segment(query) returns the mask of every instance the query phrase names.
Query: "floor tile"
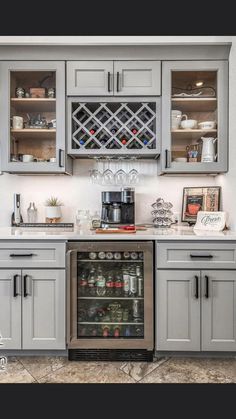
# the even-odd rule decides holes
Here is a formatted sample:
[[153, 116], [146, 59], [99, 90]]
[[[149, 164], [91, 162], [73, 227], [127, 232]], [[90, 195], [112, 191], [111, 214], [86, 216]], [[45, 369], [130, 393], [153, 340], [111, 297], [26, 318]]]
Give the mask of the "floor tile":
[[156, 362], [131, 362], [125, 363], [121, 366], [121, 370], [137, 381], [139, 381], [144, 378], [144, 377], [162, 364], [162, 363], [167, 361], [169, 359], [166, 357], [159, 357], [159, 358], [154, 361]]
[[29, 357], [18, 357], [18, 359], [31, 375], [37, 380], [57, 370], [62, 367], [68, 362], [67, 357], [54, 357], [44, 356], [40, 357], [33, 356]]
[[224, 368], [222, 360], [212, 359], [178, 358], [172, 358], [167, 361], [147, 375], [139, 382], [144, 383], [229, 383], [234, 381], [229, 374], [229, 366], [226, 361], [227, 368]]
[[36, 382], [34, 378], [15, 357], [8, 357], [6, 368], [5, 370], [0, 370], [0, 383], [31, 383]]
[[115, 366], [114, 363], [92, 362], [70, 362], [65, 366], [58, 370], [38, 380], [43, 383], [107, 383], [135, 383], [135, 380]]

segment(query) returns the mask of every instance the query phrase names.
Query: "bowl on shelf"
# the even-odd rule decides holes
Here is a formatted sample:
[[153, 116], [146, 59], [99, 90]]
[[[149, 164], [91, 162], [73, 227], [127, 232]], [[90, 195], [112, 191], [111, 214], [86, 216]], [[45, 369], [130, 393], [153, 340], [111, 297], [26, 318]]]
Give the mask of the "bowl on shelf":
[[216, 121], [206, 121], [198, 123], [199, 128], [202, 129], [215, 129], [216, 127]]
[[181, 125], [182, 130], [183, 129], [193, 129], [197, 127], [197, 120], [191, 119], [185, 119], [187, 120], [182, 120], [180, 125]]

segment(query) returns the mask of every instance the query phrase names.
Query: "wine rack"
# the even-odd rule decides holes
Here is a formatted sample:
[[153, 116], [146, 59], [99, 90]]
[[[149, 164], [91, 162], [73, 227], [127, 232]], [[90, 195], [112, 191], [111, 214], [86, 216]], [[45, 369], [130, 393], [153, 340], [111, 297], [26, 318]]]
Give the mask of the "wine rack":
[[93, 101], [85, 102], [78, 101], [74, 99], [68, 99], [69, 103], [68, 123], [69, 129], [69, 139], [68, 150], [69, 154], [79, 157], [85, 157], [113, 155], [128, 155], [146, 158], [159, 156], [160, 148], [160, 102], [158, 97], [155, 101], [139, 101], [135, 100], [110, 102]]

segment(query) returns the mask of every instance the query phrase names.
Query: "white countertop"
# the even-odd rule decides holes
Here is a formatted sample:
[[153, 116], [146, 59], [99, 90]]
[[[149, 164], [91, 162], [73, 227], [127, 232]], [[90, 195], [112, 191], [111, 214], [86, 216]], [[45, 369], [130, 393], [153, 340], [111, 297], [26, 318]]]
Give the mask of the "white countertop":
[[133, 234], [97, 234], [93, 231], [88, 230], [82, 231], [76, 228], [72, 231], [67, 229], [55, 228], [38, 229], [34, 228], [18, 228], [4, 227], [0, 228], [0, 240], [60, 240], [64, 241], [69, 240], [157, 240], [161, 241], [172, 240], [192, 240], [196, 241], [207, 240], [223, 241], [221, 240], [231, 241], [236, 240], [236, 231], [229, 230], [222, 232], [200, 231], [194, 231], [192, 227], [175, 226], [168, 229], [149, 228], [145, 231], [139, 231]]

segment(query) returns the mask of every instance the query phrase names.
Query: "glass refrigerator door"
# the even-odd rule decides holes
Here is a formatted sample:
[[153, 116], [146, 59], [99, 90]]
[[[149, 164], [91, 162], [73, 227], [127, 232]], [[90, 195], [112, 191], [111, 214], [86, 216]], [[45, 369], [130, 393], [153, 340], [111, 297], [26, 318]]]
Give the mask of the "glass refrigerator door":
[[96, 339], [100, 338], [105, 339], [121, 339], [144, 338], [144, 260], [144, 251], [103, 251], [81, 252], [77, 252], [77, 339]]

